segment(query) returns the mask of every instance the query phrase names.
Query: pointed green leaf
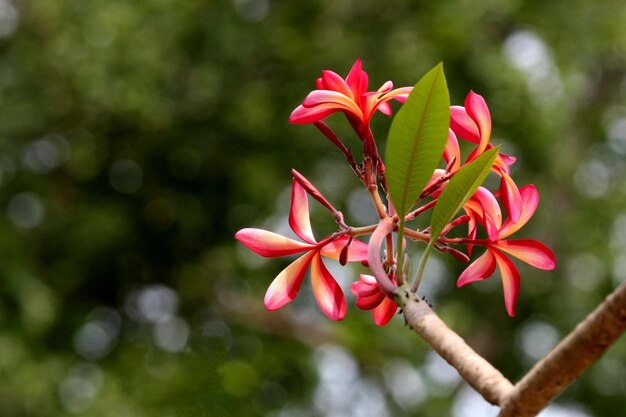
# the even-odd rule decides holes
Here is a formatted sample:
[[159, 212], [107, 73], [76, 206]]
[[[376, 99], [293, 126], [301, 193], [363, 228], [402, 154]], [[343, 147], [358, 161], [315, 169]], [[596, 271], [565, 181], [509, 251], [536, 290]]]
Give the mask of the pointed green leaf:
[[431, 241], [435, 241], [443, 230], [465, 203], [476, 191], [486, 178], [493, 165], [499, 149], [497, 146], [486, 151], [472, 162], [466, 165], [456, 172], [445, 187], [438, 199], [432, 215], [431, 232]]
[[442, 64], [441, 63], [430, 71], [418, 82], [391, 124], [385, 155], [386, 174], [389, 193], [399, 217], [402, 219], [417, 199], [431, 178], [441, 159], [447, 140], [450, 118], [450, 100]]

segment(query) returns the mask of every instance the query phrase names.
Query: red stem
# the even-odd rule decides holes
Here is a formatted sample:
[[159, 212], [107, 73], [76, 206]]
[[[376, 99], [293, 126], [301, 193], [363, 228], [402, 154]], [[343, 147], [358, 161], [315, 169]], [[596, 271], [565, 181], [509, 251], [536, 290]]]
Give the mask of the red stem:
[[375, 278], [383, 293], [391, 298], [396, 296], [396, 287], [385, 271], [381, 260], [380, 251], [382, 244], [386, 237], [388, 235], [392, 232], [394, 224], [391, 218], [388, 217], [381, 220], [378, 226], [370, 238], [368, 250], [368, 264]]

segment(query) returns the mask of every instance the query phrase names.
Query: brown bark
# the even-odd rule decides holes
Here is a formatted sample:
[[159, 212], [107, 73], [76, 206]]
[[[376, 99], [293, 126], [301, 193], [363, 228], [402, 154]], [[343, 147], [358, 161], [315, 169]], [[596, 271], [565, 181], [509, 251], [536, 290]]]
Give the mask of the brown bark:
[[502, 406], [499, 417], [528, 417], [536, 415], [574, 380], [589, 366], [599, 358], [626, 330], [626, 282], [624, 282], [601, 304], [547, 355], [534, 366], [515, 386], [513, 390]]
[[398, 301], [402, 307], [404, 316], [407, 322], [438, 354], [457, 370], [461, 377], [491, 404], [502, 406], [513, 386], [503, 375], [486, 360], [478, 354], [456, 333], [447, 326], [430, 307], [427, 303], [417, 298], [414, 292], [407, 291], [399, 296]]

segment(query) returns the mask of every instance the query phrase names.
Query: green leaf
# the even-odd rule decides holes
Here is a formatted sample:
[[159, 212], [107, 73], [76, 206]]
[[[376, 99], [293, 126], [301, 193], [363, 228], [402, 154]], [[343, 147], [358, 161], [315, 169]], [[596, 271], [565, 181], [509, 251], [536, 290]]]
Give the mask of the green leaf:
[[433, 212], [431, 224], [430, 241], [422, 257], [415, 277], [411, 286], [411, 291], [415, 292], [420, 284], [427, 260], [432, 249], [436, 243], [439, 236], [443, 230], [465, 203], [475, 192], [485, 179], [490, 171], [497, 155], [499, 148], [495, 147], [485, 152], [473, 161], [465, 166], [455, 173], [439, 196]]
[[402, 107], [393, 120], [388, 137], [385, 156], [386, 174], [389, 193], [400, 219], [404, 217], [415, 202], [432, 176], [440, 161], [447, 142], [450, 117], [450, 100], [442, 64], [440, 63], [430, 71], [418, 82]]
[[499, 149], [497, 146], [486, 151], [472, 162], [466, 165], [456, 172], [445, 187], [438, 199], [432, 215], [431, 230], [431, 242], [436, 241], [439, 235], [465, 203], [476, 191], [486, 178], [493, 165]]

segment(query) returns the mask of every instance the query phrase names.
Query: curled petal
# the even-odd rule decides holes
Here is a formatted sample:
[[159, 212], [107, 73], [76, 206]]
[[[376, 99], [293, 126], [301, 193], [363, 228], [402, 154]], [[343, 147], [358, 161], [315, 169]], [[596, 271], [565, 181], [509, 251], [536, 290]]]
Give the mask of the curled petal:
[[353, 91], [342, 77], [332, 71], [324, 70], [322, 73], [322, 83], [325, 90], [330, 90], [338, 92], [354, 100], [355, 96], [353, 95]]
[[366, 274], [359, 274], [360, 280], [364, 283], [370, 285], [376, 285], [377, 287], [377, 282], [374, 276], [373, 276]]
[[[476, 219], [480, 216], [472, 210], [468, 210], [467, 207], [465, 210], [470, 217], [468, 224], [468, 239], [472, 240], [476, 239], [477, 233], [477, 221]], [[468, 243], [467, 248], [467, 255], [470, 256], [472, 255], [474, 245]]]
[[505, 222], [499, 233], [499, 238], [502, 239], [511, 235], [517, 231], [526, 224], [535, 212], [539, 202], [539, 195], [534, 185], [530, 184], [523, 187], [519, 190], [521, 198], [521, 212], [518, 221], [514, 223], [511, 218]]
[[290, 226], [297, 236], [309, 243], [314, 244], [316, 243], [312, 230], [310, 222], [308, 200], [306, 191], [294, 178], [292, 185], [292, 190], [291, 205], [289, 219]]
[[346, 312], [346, 304], [344, 295], [340, 287], [327, 269], [318, 253], [315, 253], [311, 265], [311, 276], [313, 291], [314, 295], [319, 306], [323, 313], [332, 320], [342, 320]]
[[491, 119], [489, 110], [483, 97], [471, 91], [470, 91], [465, 100], [465, 108], [467, 113], [474, 121], [478, 127], [480, 135], [479, 149], [478, 153], [483, 153], [489, 143], [491, 132]]
[[499, 153], [497, 158], [496, 161], [501, 160], [503, 164], [505, 164], [507, 166], [513, 165], [516, 161], [516, 157], [510, 155]]
[[[500, 208], [494, 195], [490, 191], [483, 187], [479, 187], [472, 198], [478, 201], [483, 210], [486, 223], [491, 222], [496, 229], [499, 229], [502, 225], [502, 216]], [[497, 237], [497, 233], [493, 237], [490, 231], [490, 237], [494, 241]]]
[[498, 229], [495, 225], [496, 223], [486, 212], [485, 214], [485, 225], [490, 242], [491, 241], [496, 241], [498, 238]]
[[260, 229], [252, 228], [246, 228], [237, 232], [235, 236], [240, 242], [259, 255], [266, 257], [277, 257], [289, 255], [312, 249], [312, 245], [303, 243], [290, 239], [278, 234]]
[[451, 118], [450, 127], [456, 135], [472, 143], [480, 143], [480, 133], [478, 127], [462, 106], [451, 106], [450, 111]]
[[360, 281], [357, 281], [351, 284], [350, 290], [355, 296], [360, 297], [365, 297], [373, 295], [380, 292], [380, 290], [377, 283], [373, 277], [369, 275], [364, 274], [360, 274]]
[[393, 89], [393, 82], [389, 80], [388, 80], [376, 91], [379, 93], [387, 93]]
[[520, 285], [520, 277], [519, 272], [511, 260], [497, 249], [491, 249], [493, 253], [500, 270], [502, 282], [506, 309], [509, 316], [513, 317], [515, 313], [515, 306], [519, 291]]
[[307, 95], [302, 104], [305, 107], [313, 107], [323, 105], [328, 105], [336, 107], [339, 110], [345, 110], [354, 114], [358, 117], [362, 119], [362, 112], [353, 99], [339, 92], [328, 90], [315, 90]]
[[[360, 262], [368, 259], [368, 245], [360, 240], [353, 239], [348, 249], [347, 258], [347, 262]], [[342, 236], [330, 242], [321, 248], [321, 254], [326, 257], [336, 260], [339, 260], [341, 252], [349, 240], [349, 236]]]
[[[494, 162], [493, 170], [499, 175], [502, 175], [502, 173], [509, 174], [510, 176], [510, 170], [509, 166], [513, 164], [516, 160], [516, 158], [512, 156], [498, 153]], [[486, 148], [490, 149], [492, 146], [490, 145]]]
[[364, 310], [372, 310], [372, 315], [375, 322], [380, 326], [382, 326], [389, 322], [397, 310], [397, 304], [391, 298], [384, 296], [377, 283], [374, 277], [370, 275], [360, 274], [360, 281], [356, 282], [351, 285], [351, 292], [357, 296], [357, 307]]
[[407, 99], [408, 95], [413, 91], [413, 87], [402, 87], [389, 91], [379, 98], [380, 101], [385, 102], [394, 99], [398, 101], [403, 103]]
[[519, 240], [504, 240], [493, 244], [499, 249], [537, 268], [545, 270], [553, 270], [556, 266], [556, 258], [553, 252], [547, 247], [540, 242], [528, 239], [523, 239]]
[[273, 281], [267, 291], [264, 299], [264, 303], [267, 310], [272, 311], [280, 308], [292, 301], [297, 295], [303, 281], [304, 277], [312, 258], [316, 252], [310, 252], [300, 257], [283, 270]]
[[398, 306], [393, 300], [388, 297], [384, 297], [382, 301], [377, 307], [372, 310], [372, 315], [375, 323], [379, 326], [383, 326], [387, 324], [395, 314], [397, 310]]
[[388, 116], [390, 116], [392, 113], [392, 109], [389, 103], [387, 102], [383, 102], [378, 106], [378, 110], [382, 112], [384, 114]]
[[293, 124], [305, 124], [317, 122], [322, 120], [336, 112], [340, 110], [335, 106], [319, 106], [310, 108], [300, 105], [290, 114], [289, 122]]
[[488, 249], [485, 253], [473, 262], [461, 275], [457, 281], [457, 287], [461, 287], [467, 284], [485, 279], [491, 276], [495, 272], [496, 262], [491, 250]]
[[[395, 89], [381, 95], [380, 92], [372, 92], [363, 94], [362, 99], [363, 101], [361, 106], [364, 110], [364, 120], [368, 121], [377, 110], [378, 110], [387, 115], [392, 115], [392, 109], [388, 102], [389, 100], [394, 99], [400, 102], [405, 102], [413, 87], [403, 87], [401, 88]], [[383, 85], [382, 89], [386, 85]]]
[[[473, 232], [474, 238], [476, 235], [476, 221], [483, 225], [487, 231], [489, 239], [495, 242], [498, 238], [499, 228], [501, 225], [501, 216], [496, 202], [497, 211], [493, 211], [493, 209], [488, 207], [484, 207], [475, 194], [472, 198], [465, 203], [464, 209], [470, 217], [470, 225], [473, 227], [469, 230]], [[487, 203], [492, 203], [488, 201]]]
[[365, 274], [359, 274], [360, 281], [354, 282], [350, 287], [351, 292], [358, 297], [366, 297], [380, 291], [380, 288], [378, 288], [378, 284], [373, 276]]
[[455, 172], [460, 168], [461, 160], [461, 156], [459, 144], [457, 138], [452, 129], [449, 129], [448, 139], [443, 155], [444, 159], [448, 164], [454, 157], [454, 163], [450, 170], [451, 172]]
[[512, 222], [515, 223], [520, 220], [522, 209], [522, 197], [513, 179], [506, 173], [502, 172], [502, 177], [500, 187], [500, 191], [503, 204], [508, 215]]
[[356, 304], [359, 309], [366, 310], [371, 310], [378, 306], [382, 302], [385, 296], [377, 286], [377, 291], [370, 295], [364, 295], [358, 296]]

